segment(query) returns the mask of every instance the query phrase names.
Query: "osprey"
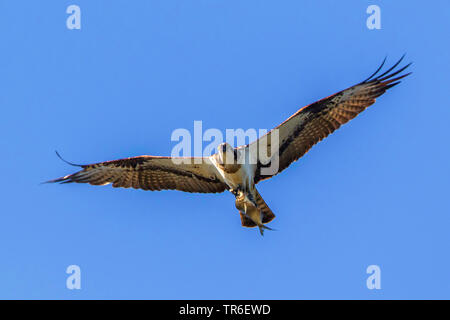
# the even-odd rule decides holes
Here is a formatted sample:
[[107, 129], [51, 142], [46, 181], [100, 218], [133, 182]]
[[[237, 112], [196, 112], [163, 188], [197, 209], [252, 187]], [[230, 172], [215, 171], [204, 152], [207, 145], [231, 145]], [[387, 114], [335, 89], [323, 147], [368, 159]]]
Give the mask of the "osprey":
[[236, 197], [235, 205], [240, 214], [242, 226], [251, 228], [258, 227], [262, 236], [265, 229], [271, 229], [264, 225], [274, 219], [275, 215], [267, 205], [255, 187], [257, 183], [275, 176], [301, 157], [313, 146], [374, 103], [376, 98], [383, 94], [386, 90], [395, 86], [410, 73], [401, 74], [411, 63], [397, 70], [396, 69], [403, 57], [397, 63], [382, 74], [378, 74], [384, 65], [386, 58], [379, 68], [367, 79], [351, 87], [302, 108], [281, 124], [264, 136], [249, 144], [235, 148], [226, 143], [219, 145], [217, 152], [211, 156], [202, 158], [179, 157], [141, 156], [84, 165], [69, 164], [81, 167], [83, 170], [48, 182], [68, 183], [73, 182], [100, 185], [112, 184], [113, 187], [133, 188], [153, 191], [167, 189], [201, 193], [217, 193], [228, 190]]

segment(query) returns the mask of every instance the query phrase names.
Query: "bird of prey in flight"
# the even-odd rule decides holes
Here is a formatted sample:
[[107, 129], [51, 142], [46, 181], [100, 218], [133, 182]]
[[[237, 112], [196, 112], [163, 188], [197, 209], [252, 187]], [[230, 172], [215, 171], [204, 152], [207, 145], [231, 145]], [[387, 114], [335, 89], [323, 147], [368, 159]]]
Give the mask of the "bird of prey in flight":
[[[235, 204], [240, 214], [242, 227], [258, 227], [262, 236], [265, 229], [271, 229], [266, 224], [273, 220], [275, 216], [256, 189], [256, 184], [272, 177], [279, 173], [308, 152], [310, 148], [374, 103], [375, 99], [397, 84], [410, 73], [402, 73], [410, 64], [397, 68], [402, 61], [403, 56], [396, 64], [381, 74], [386, 58], [381, 65], [368, 79], [337, 93], [302, 108], [277, 127], [250, 144], [234, 148], [226, 143], [219, 144], [217, 152], [209, 157], [197, 158], [183, 158], [152, 156], [147, 155], [78, 166], [83, 170], [48, 182], [68, 183], [73, 182], [100, 185], [110, 184], [114, 187], [131, 188], [149, 190], [164, 190], [168, 189], [200, 193], [218, 193], [228, 190], [236, 197]], [[266, 155], [263, 160], [261, 154]]]

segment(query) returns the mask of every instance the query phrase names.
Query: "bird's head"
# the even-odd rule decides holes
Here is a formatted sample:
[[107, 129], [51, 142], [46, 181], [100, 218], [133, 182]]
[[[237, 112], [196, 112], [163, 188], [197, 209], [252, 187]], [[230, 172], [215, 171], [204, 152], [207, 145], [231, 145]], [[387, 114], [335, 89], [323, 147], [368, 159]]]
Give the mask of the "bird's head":
[[222, 143], [217, 147], [218, 151], [219, 159], [222, 164], [231, 164], [235, 162], [237, 157], [236, 150], [229, 144], [225, 142], [223, 143]]

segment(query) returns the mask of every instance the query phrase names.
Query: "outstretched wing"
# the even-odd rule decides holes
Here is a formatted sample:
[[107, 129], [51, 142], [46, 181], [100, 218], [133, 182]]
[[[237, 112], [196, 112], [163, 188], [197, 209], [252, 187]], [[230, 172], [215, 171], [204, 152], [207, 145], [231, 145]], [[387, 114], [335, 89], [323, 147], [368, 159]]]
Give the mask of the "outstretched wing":
[[[278, 131], [278, 154], [274, 152], [268, 163], [264, 164], [258, 159], [255, 177], [255, 183], [272, 177], [286, 168], [301, 157], [314, 145], [326, 137], [348, 121], [354, 118], [360, 113], [375, 102], [375, 99], [400, 82], [398, 81], [411, 73], [396, 76], [406, 69], [410, 64], [397, 70], [393, 70], [403, 61], [403, 56], [395, 65], [381, 75], [377, 75], [385, 63], [385, 59], [377, 71], [366, 80], [358, 84], [307, 106], [301, 109], [277, 127]], [[265, 154], [270, 155], [272, 131], [246, 147], [250, 148], [250, 152], [259, 148], [265, 148]], [[278, 156], [278, 170], [264, 172], [262, 168], [271, 166], [275, 156]]]
[[112, 184], [113, 187], [131, 188], [156, 191], [167, 189], [178, 190], [187, 192], [210, 193], [222, 192], [227, 189], [227, 185], [222, 182], [216, 174], [215, 168], [208, 158], [202, 158], [202, 163], [198, 164], [194, 162], [194, 158], [185, 158], [185, 163], [180, 163], [181, 158], [146, 156], [135, 157], [122, 159], [86, 165], [77, 165], [84, 169], [73, 174], [62, 177], [48, 182], [52, 182], [69, 183], [73, 182], [82, 183], [88, 183], [94, 185], [103, 185]]

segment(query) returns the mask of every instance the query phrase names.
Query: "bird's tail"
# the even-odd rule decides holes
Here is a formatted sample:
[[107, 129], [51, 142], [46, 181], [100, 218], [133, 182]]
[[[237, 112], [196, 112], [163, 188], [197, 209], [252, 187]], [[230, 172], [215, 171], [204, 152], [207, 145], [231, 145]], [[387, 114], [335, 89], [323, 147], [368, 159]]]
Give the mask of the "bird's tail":
[[264, 225], [264, 224], [258, 226], [254, 221], [247, 216], [241, 212], [238, 213], [240, 213], [241, 221], [243, 227], [251, 228], [259, 226], [260, 234], [263, 235], [264, 235], [264, 230], [269, 230], [273, 231], [276, 229], [273, 229]]
[[[255, 201], [258, 209], [260, 210], [261, 214], [261, 222], [264, 224], [268, 223], [274, 219], [275, 215], [265, 202], [255, 187], [254, 193]], [[247, 216], [241, 212], [238, 213], [240, 213], [241, 221], [243, 227], [247, 227], [249, 228], [256, 227], [257, 225], [254, 221]], [[263, 228], [271, 230], [273, 230], [265, 226], [263, 226], [259, 228]]]
[[265, 202], [261, 196], [256, 188], [255, 189], [255, 193], [254, 193], [257, 206], [257, 207], [261, 212], [261, 219], [263, 224], [269, 223], [271, 221], [275, 218], [275, 215]]

